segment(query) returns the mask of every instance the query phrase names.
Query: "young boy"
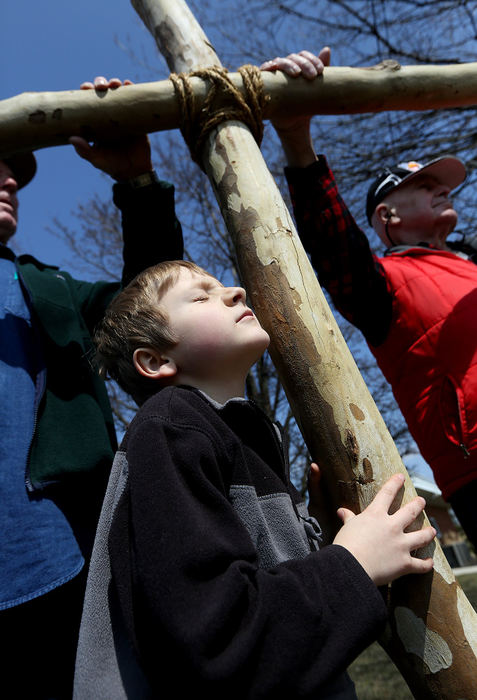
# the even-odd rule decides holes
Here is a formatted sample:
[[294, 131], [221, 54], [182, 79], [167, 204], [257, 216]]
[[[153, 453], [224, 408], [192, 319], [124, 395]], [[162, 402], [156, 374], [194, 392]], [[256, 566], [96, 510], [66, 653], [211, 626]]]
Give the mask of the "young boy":
[[242, 288], [226, 287], [194, 264], [179, 261], [160, 264], [143, 272], [113, 301], [96, 336], [100, 365], [142, 406], [131, 424], [115, 460], [99, 526], [90, 572], [78, 652], [75, 691], [76, 700], [205, 696], [209, 698], [355, 698], [354, 686], [343, 670], [381, 632], [387, 613], [378, 587], [403, 574], [430, 571], [433, 560], [412, 558], [410, 552], [430, 543], [436, 532], [432, 528], [404, 533], [426, 505], [420, 497], [389, 516], [388, 511], [404, 480], [400, 474], [392, 477], [360, 516], [340, 508], [343, 525], [332, 545], [319, 549], [317, 524], [308, 514], [289, 478], [279, 431], [257, 406], [243, 398], [246, 374], [267, 347], [270, 339], [246, 304]]

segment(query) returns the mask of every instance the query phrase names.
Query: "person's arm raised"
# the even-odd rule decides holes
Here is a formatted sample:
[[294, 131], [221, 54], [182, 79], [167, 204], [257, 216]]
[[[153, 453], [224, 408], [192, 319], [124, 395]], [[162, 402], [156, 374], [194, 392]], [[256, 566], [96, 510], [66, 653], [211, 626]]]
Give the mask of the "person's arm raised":
[[[287, 160], [288, 165], [294, 167], [305, 167], [312, 164], [316, 160], [316, 156], [310, 136], [310, 115], [288, 116], [284, 114], [275, 117], [272, 123], [281, 141]], [[308, 80], [312, 80], [323, 73], [323, 69], [330, 64], [330, 57], [331, 53], [329, 47], [324, 47], [317, 55], [305, 50], [264, 62], [260, 67], [261, 70], [272, 71], [280, 70], [290, 77], [302, 76]]]
[[[83, 138], [78, 136], [71, 136], [69, 141], [74, 147], [79, 156], [88, 161], [95, 167], [106, 173], [118, 182], [126, 182], [144, 174], [153, 172], [150, 146], [147, 134], [126, 136], [120, 140], [108, 141], [99, 141], [91, 144]], [[93, 82], [86, 82], [81, 85], [81, 89], [94, 89], [98, 92], [104, 92], [110, 89], [115, 90], [133, 83], [129, 80], [122, 81], [117, 78], [107, 79], [102, 76], [97, 76]]]

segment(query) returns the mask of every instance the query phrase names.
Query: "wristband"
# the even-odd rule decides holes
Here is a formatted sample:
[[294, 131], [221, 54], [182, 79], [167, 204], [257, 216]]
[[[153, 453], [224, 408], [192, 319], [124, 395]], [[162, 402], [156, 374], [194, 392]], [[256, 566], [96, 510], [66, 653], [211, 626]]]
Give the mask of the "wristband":
[[139, 189], [150, 185], [159, 182], [158, 176], [154, 170], [143, 174], [142, 174], [127, 180], [127, 184], [134, 189]]

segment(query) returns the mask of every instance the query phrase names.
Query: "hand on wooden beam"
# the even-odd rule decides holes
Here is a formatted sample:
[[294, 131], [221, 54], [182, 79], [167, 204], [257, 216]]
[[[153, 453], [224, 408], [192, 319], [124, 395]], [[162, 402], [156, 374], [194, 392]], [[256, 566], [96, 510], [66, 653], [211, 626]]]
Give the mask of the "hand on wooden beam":
[[[124, 182], [152, 171], [151, 153], [149, 140], [147, 134], [142, 135], [125, 136], [119, 140], [110, 141], [104, 140], [90, 143], [85, 139], [79, 136], [71, 136], [68, 141], [73, 145], [78, 155], [88, 161], [95, 167], [110, 175], [115, 181]], [[91, 82], [85, 82], [80, 86], [82, 90], [94, 89], [99, 93], [104, 93], [109, 89], [115, 90], [133, 84], [130, 80], [121, 81], [117, 78], [107, 79], [102, 76], [98, 76]]]
[[403, 575], [413, 573], [427, 573], [433, 568], [432, 558], [420, 559], [412, 555], [414, 551], [430, 544], [436, 534], [436, 530], [432, 527], [408, 531], [425, 508], [425, 500], [421, 497], [416, 497], [393, 513], [388, 513], [404, 482], [404, 475], [395, 473], [379, 491], [369, 506], [358, 515], [345, 508], [339, 508], [338, 513], [344, 524], [336, 536], [333, 543], [341, 545], [350, 551], [377, 585], [384, 585]]
[[[308, 114], [289, 116], [284, 110], [271, 121], [280, 139], [287, 158], [288, 165], [295, 167], [305, 167], [313, 163], [317, 158], [311, 141], [310, 130], [310, 121], [312, 115]], [[260, 67], [261, 70], [270, 71], [280, 70], [291, 78], [301, 76], [309, 80], [313, 80], [322, 74], [325, 67], [330, 66], [331, 52], [330, 47], [323, 47], [318, 55], [305, 50], [264, 62]]]
[[280, 70], [291, 77], [296, 77], [300, 75], [305, 78], [311, 80], [322, 74], [324, 67], [330, 65], [330, 61], [331, 51], [329, 47], [324, 47], [317, 56], [308, 50], [303, 50], [297, 53], [292, 53], [285, 57], [277, 57], [261, 64], [260, 69], [271, 71]]

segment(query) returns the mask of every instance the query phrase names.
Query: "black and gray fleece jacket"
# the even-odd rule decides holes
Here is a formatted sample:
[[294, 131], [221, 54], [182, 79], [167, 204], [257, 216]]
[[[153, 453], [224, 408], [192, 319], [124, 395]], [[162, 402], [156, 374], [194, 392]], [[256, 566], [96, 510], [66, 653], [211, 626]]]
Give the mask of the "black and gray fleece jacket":
[[355, 698], [353, 686], [343, 670], [377, 636], [385, 622], [386, 609], [379, 591], [352, 555], [337, 544], [318, 550], [315, 525], [289, 479], [278, 432], [259, 407], [244, 399], [233, 399], [220, 407], [196, 390], [185, 387], [168, 387], [147, 401], [133, 420], [115, 460], [96, 539], [90, 572], [78, 652], [75, 688], [75, 700], [112, 700], [201, 696], [211, 699], [314, 698]]

